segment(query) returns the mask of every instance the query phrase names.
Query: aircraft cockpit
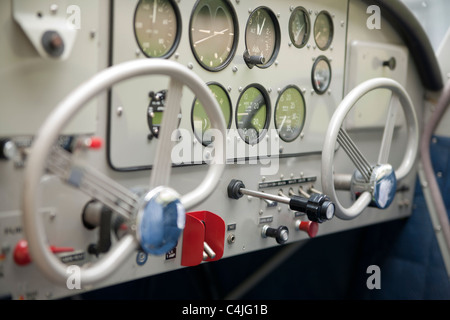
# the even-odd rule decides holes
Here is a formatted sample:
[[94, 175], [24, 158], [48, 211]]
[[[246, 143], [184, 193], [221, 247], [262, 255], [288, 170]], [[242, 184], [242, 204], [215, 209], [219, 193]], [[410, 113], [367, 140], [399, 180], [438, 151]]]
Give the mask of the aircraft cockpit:
[[[0, 298], [7, 300], [85, 300], [108, 299], [163, 300], [445, 300], [450, 299], [449, 142], [450, 65], [447, 56], [450, 52], [446, 2], [407, 0], [282, 0], [274, 1], [236, 0], [127, 0], [96, 1], [78, 0], [45, 1], [10, 0], [0, 2], [0, 177]], [[199, 311], [180, 307], [176, 312], [181, 316]], [[263, 314], [268, 309], [239, 310]]]

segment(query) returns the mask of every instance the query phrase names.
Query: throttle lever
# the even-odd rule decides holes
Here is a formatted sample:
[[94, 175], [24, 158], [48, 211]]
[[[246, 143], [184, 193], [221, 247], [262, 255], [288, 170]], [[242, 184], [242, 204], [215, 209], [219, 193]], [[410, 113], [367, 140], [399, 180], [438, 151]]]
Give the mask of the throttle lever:
[[290, 197], [267, 194], [267, 193], [246, 189], [244, 183], [240, 180], [232, 179], [227, 187], [228, 197], [232, 199], [239, 199], [244, 195], [248, 195], [263, 199], [280, 202], [289, 205], [290, 209], [305, 213], [310, 221], [320, 223], [332, 219], [335, 213], [335, 205], [326, 195], [317, 193], [312, 193], [309, 198], [294, 195]]

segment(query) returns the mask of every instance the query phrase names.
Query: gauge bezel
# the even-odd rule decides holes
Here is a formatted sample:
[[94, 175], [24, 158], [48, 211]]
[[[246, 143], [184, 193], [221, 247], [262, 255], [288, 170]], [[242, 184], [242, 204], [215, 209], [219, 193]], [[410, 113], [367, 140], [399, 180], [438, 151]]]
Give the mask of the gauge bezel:
[[[294, 141], [299, 137], [303, 130], [305, 125], [307, 113], [306, 102], [305, 98], [301, 90], [295, 85], [289, 85], [284, 88], [283, 89], [278, 96], [274, 109], [273, 119], [274, 121], [274, 125], [277, 131], [279, 138], [285, 142], [289, 143]], [[295, 137], [291, 139], [287, 139], [281, 136], [279, 131], [282, 130], [278, 128], [276, 115], [281, 97], [288, 89], [295, 89], [300, 95], [302, 99], [303, 103], [304, 115], [302, 123], [300, 129], [298, 133]]]
[[[243, 89], [238, 98], [235, 108], [235, 120], [236, 128], [241, 139], [246, 143], [253, 146], [258, 144], [264, 137], [269, 129], [271, 117], [271, 102], [270, 97], [265, 87], [258, 83], [253, 83], [248, 85]], [[243, 129], [238, 127], [238, 116], [239, 104], [242, 98], [246, 91], [250, 89], [250, 88], [254, 88], [260, 91], [266, 103], [266, 118], [265, 124], [262, 130], [262, 134], [258, 134], [258, 138], [254, 141], [247, 141], [241, 133]]]
[[223, 63], [216, 67], [211, 67], [203, 63], [198, 56], [193, 43], [192, 34], [192, 25], [195, 11], [202, 0], [197, 0], [192, 10], [190, 18], [189, 27], [189, 41], [192, 52], [196, 60], [199, 64], [201, 66], [205, 69], [212, 72], [217, 72], [222, 70], [226, 68], [230, 64], [234, 57], [236, 53], [238, 45], [239, 39], [239, 27], [238, 18], [236, 12], [232, 3], [228, 0], [222, 0], [228, 6], [228, 11], [232, 17], [233, 26], [234, 30], [234, 35], [232, 47], [230, 53], [227, 58]]
[[[332, 78], [332, 68], [330, 62], [326, 56], [320, 55], [322, 56], [320, 56], [316, 58], [312, 68], [311, 77], [312, 84], [314, 89], [317, 94], [322, 95], [328, 90], [331, 84]], [[317, 87], [315, 80], [315, 71], [317, 66], [320, 61], [325, 61], [328, 66], [330, 73], [330, 77], [327, 85], [325, 89], [321, 89]]]
[[133, 31], [135, 39], [140, 51], [144, 54], [145, 57], [150, 58], [157, 58], [166, 59], [171, 57], [174, 53], [178, 47], [180, 43], [182, 30], [182, 20], [180, 11], [178, 6], [174, 0], [167, 0], [171, 5], [175, 14], [176, 18], [177, 25], [176, 30], [176, 35], [173, 43], [171, 47], [168, 52], [161, 56], [152, 56], [146, 53], [142, 47], [137, 35], [136, 30], [136, 19], [137, 11], [140, 5], [144, 0], [139, 0], [137, 4], [134, 12], [133, 21]]
[[[331, 15], [328, 11], [324, 10], [323, 10], [318, 13], [314, 22], [313, 30], [314, 40], [316, 44], [317, 48], [318, 48], [323, 51], [329, 49], [334, 38], [334, 26], [333, 19]], [[324, 47], [319, 46], [316, 39], [316, 29], [315, 31], [317, 20], [321, 14], [326, 16], [330, 23], [329, 22], [330, 30], [330, 35], [326, 44]]]
[[266, 10], [271, 19], [273, 23], [275, 31], [275, 40], [274, 49], [271, 57], [265, 64], [261, 65], [256, 65], [258, 68], [263, 69], [269, 68], [276, 60], [280, 51], [281, 41], [281, 29], [280, 24], [277, 17], [273, 11], [269, 7], [265, 6], [259, 6], [251, 12], [247, 20], [245, 30], [245, 44], [246, 52], [249, 52], [248, 47], [247, 30], [249, 26], [249, 21], [255, 13], [259, 10]]
[[[226, 122], [227, 130], [231, 128], [232, 121], [233, 117], [233, 107], [231, 99], [227, 91], [224, 86], [217, 82], [213, 81], [212, 81], [205, 84], [209, 87], [211, 85], [215, 85], [221, 88], [225, 93], [229, 103], [230, 109], [230, 118], [228, 122], [227, 124]], [[192, 104], [191, 111], [190, 120], [191, 118], [191, 125], [194, 136], [200, 143], [201, 140], [202, 145], [206, 147], [210, 145], [210, 143], [207, 143], [198, 137], [197, 133], [196, 133], [193, 119], [194, 113], [194, 109], [197, 99], [196, 97], [195, 97]]]
[[[293, 10], [290, 17], [288, 27], [288, 31], [291, 42], [295, 47], [300, 49], [304, 47], [309, 41], [311, 33], [311, 21], [310, 16], [308, 12], [304, 7], [300, 6], [299, 6], [294, 9]], [[305, 34], [304, 41], [299, 45], [296, 44], [294, 37], [292, 33], [293, 32], [292, 27], [292, 23], [294, 18], [294, 14], [298, 13], [296, 12], [298, 11], [302, 11], [306, 19], [305, 18], [305, 22], [307, 27], [307, 33]]]

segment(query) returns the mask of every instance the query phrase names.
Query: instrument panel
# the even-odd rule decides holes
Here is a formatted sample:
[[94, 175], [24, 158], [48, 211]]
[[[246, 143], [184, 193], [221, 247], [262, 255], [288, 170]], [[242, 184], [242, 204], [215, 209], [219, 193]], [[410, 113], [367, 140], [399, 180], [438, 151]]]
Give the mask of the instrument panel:
[[[221, 105], [227, 125], [227, 161], [233, 163], [240, 159], [254, 159], [315, 153], [321, 150], [328, 122], [341, 99], [344, 88], [345, 28], [343, 23], [347, 6], [346, 2], [325, 1], [319, 5], [313, 1], [306, 1], [297, 7], [288, 1], [279, 1], [267, 6], [262, 6], [257, 3], [219, 0], [215, 1], [156, 1], [113, 2], [112, 65], [130, 60], [156, 58], [170, 59], [182, 64], [198, 74], [209, 86]], [[167, 81], [164, 77], [152, 77], [147, 80], [135, 80], [115, 86], [111, 91], [109, 134], [109, 161], [116, 170], [123, 171], [149, 169], [153, 164], [152, 156], [155, 152], [154, 134], [147, 124], [145, 112], [153, 102], [152, 93], [164, 91]], [[179, 129], [182, 142], [190, 141], [192, 150], [183, 154], [175, 165], [189, 165], [205, 161], [200, 147], [210, 145], [209, 120], [191, 92], [185, 88], [181, 107]], [[128, 144], [129, 139], [137, 140], [136, 144]], [[156, 115], [150, 111], [148, 117]], [[133, 154], [132, 159], [126, 154]]]
[[[46, 60], [38, 55], [33, 57], [32, 82], [22, 81], [24, 76], [16, 72], [12, 83], [20, 93], [31, 83], [33, 95], [19, 95], [20, 104], [31, 105], [37, 95], [46, 100], [27, 112], [27, 119], [41, 120], [56, 103], [82, 83], [115, 68], [136, 68], [135, 62], [171, 63], [190, 74], [195, 74], [211, 93], [219, 108], [225, 124], [225, 169], [212, 188], [202, 190], [209, 198], [188, 208], [187, 212], [177, 211], [187, 194], [196, 188], [211, 166], [216, 151], [217, 119], [210, 117], [213, 104], [204, 106], [204, 100], [185, 85], [177, 92], [169, 75], [138, 76], [110, 86], [106, 93], [89, 102], [89, 110], [58, 138], [59, 153], [51, 151], [39, 187], [43, 195], [37, 212], [55, 257], [64, 264], [89, 267], [111, 253], [101, 248], [105, 240], [125, 246], [123, 240], [137, 243], [127, 258], [119, 255], [112, 265], [121, 259], [116, 270], [105, 279], [77, 290], [55, 284], [43, 276], [34, 261], [14, 260], [25, 236], [22, 205], [23, 185], [35, 141], [38, 124], [14, 121], [14, 127], [0, 133], [4, 154], [0, 167], [5, 183], [0, 184], [0, 225], [4, 232], [0, 236], [0, 294], [11, 294], [14, 298], [45, 299], [64, 297], [133, 280], [297, 241], [408, 216], [411, 212], [415, 171], [405, 176], [393, 192], [393, 169], [399, 166], [407, 148], [413, 154], [408, 132], [414, 131], [413, 107], [408, 108], [409, 120], [385, 121], [391, 96], [388, 92], [360, 100], [361, 108], [351, 112], [337, 143], [330, 148], [335, 159], [330, 168], [358, 182], [351, 186], [345, 180], [337, 191], [343, 206], [351, 204], [368, 188], [368, 179], [355, 174], [355, 165], [369, 177], [375, 167], [381, 177], [388, 170], [390, 180], [383, 180], [391, 206], [382, 212], [370, 206], [356, 219], [333, 218], [335, 205], [327, 197], [323, 183], [323, 149], [330, 136], [328, 132], [337, 110], [350, 90], [369, 79], [381, 77], [397, 80], [411, 95], [418, 113], [423, 92], [407, 50], [388, 23], [379, 32], [366, 29], [366, 6], [359, 1], [313, 0], [298, 1], [284, 0], [265, 2], [253, 0], [142, 0], [99, 2], [76, 0], [84, 15], [73, 48], [66, 60]], [[153, 217], [147, 213], [162, 203], [174, 206], [169, 227], [176, 226], [169, 245], [156, 255], [146, 249], [161, 230], [148, 222]], [[171, 161], [164, 168], [171, 176], [164, 181], [174, 190], [157, 189], [147, 193], [149, 175], [151, 188], [161, 162], [158, 142], [167, 143], [162, 120], [168, 112], [176, 129], [171, 136]], [[58, 13], [65, 19], [64, 10], [53, 7], [48, 16], [41, 1], [15, 7], [14, 12], [31, 10], [36, 21], [43, 21], [49, 29]], [[377, 155], [386, 125], [392, 132], [393, 153], [384, 152], [379, 158], [388, 158], [393, 167], [376, 167]], [[28, 66], [30, 59], [6, 56], [1, 72], [12, 59], [22, 68]], [[179, 94], [179, 110], [166, 110], [172, 91]], [[98, 200], [115, 213], [97, 213], [93, 199]], [[316, 220], [304, 212], [318, 203], [321, 209]], [[11, 11], [6, 1], [0, 11], [0, 19], [10, 21], [6, 13]], [[17, 31], [12, 36], [27, 44], [27, 36]], [[390, 69], [382, 63], [395, 58], [397, 68]], [[46, 89], [40, 69], [52, 80]], [[124, 223], [121, 219], [131, 212], [135, 221]], [[74, 76], [69, 83], [63, 82], [69, 69]], [[41, 95], [54, 86], [55, 94]], [[8, 44], [0, 46], [0, 54], [8, 48]], [[291, 197], [298, 202], [292, 205], [286, 202]], [[135, 231], [136, 239], [127, 237]], [[99, 59], [86, 59], [85, 54], [94, 57]], [[0, 73], [6, 79], [9, 73]]]

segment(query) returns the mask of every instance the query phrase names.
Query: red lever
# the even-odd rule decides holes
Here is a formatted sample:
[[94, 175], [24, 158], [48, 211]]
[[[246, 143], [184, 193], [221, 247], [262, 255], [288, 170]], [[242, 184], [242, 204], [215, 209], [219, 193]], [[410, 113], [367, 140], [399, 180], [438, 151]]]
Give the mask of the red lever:
[[317, 235], [318, 231], [319, 225], [317, 222], [309, 221], [301, 221], [297, 220], [296, 225], [296, 226], [298, 229], [299, 230], [307, 232], [310, 238], [314, 238]]
[[186, 223], [183, 235], [183, 241], [181, 265], [186, 266], [195, 266], [199, 264], [203, 261], [216, 261], [222, 258], [224, 251], [225, 229], [225, 223], [223, 219], [213, 213], [206, 211], [200, 211], [196, 212], [186, 213]]
[[[30, 263], [31, 262], [31, 258], [29, 254], [28, 245], [27, 241], [25, 240], [20, 240], [16, 245], [14, 250], [13, 257], [17, 265], [24, 266]], [[74, 251], [74, 249], [69, 247], [61, 247], [49, 246], [50, 250], [54, 253], [70, 252]]]

